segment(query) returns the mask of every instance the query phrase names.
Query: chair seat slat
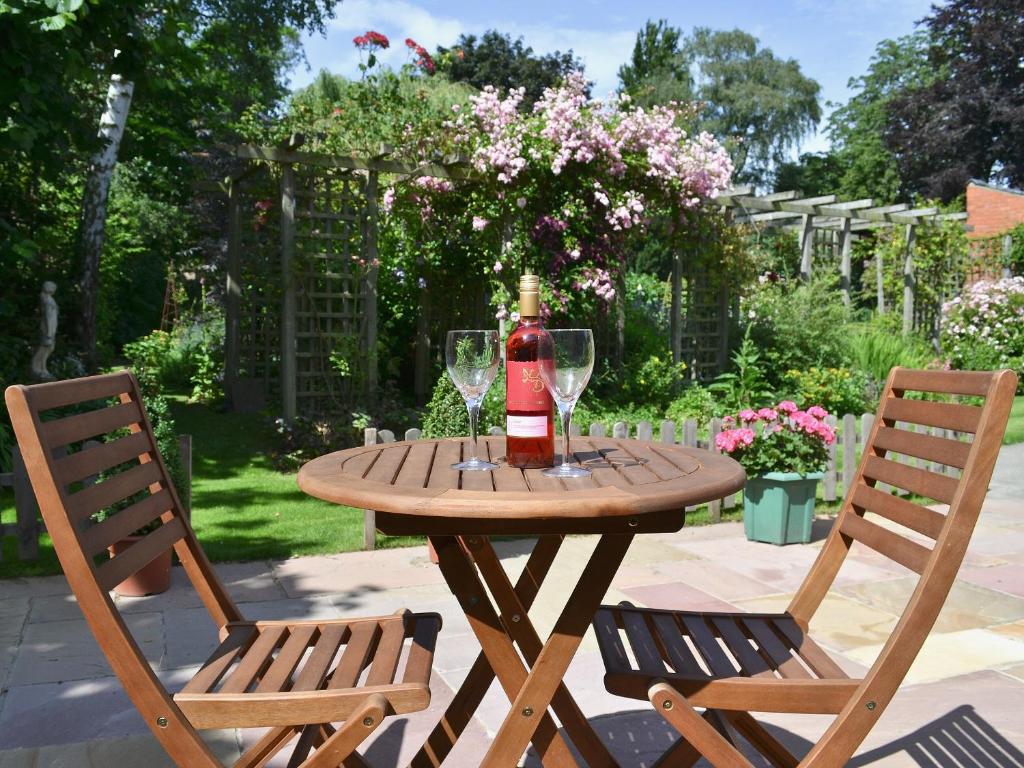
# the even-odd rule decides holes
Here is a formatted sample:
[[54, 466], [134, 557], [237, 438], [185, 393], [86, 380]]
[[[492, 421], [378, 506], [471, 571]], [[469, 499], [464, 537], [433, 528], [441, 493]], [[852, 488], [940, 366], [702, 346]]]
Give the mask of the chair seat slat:
[[366, 679], [366, 686], [386, 685], [393, 682], [399, 662], [406, 633], [407, 616], [400, 619], [385, 622], [382, 634], [374, 655], [372, 665]]
[[874, 445], [878, 448], [962, 469], [965, 467], [971, 450], [971, 443], [926, 434], [914, 433], [904, 430], [881, 426], [877, 431]]
[[255, 690], [259, 693], [279, 692], [285, 690], [290, 679], [310, 643], [314, 638], [317, 631], [316, 625], [303, 625], [293, 628], [277, 656], [263, 675]]
[[78, 521], [82, 521], [99, 511], [127, 499], [161, 481], [161, 471], [156, 461], [139, 464], [102, 481], [87, 487], [68, 497], [67, 506], [71, 519]]
[[773, 624], [783, 635], [803, 660], [821, 679], [845, 679], [849, 677], [835, 662], [813, 639], [809, 637], [791, 617], [779, 616], [772, 619]]
[[68, 485], [135, 459], [151, 450], [148, 434], [144, 431], [139, 431], [125, 437], [74, 453], [55, 460], [55, 472], [61, 484]]
[[112, 558], [97, 569], [97, 578], [101, 586], [106, 590], [111, 590], [127, 578], [151, 562], [185, 536], [186, 530], [180, 518], [175, 518], [171, 522], [163, 524], [116, 556]]
[[611, 610], [607, 608], [600, 608], [595, 615], [594, 622], [595, 631], [605, 667], [609, 672], [618, 673], [629, 671], [631, 667], [624, 647], [622, 643], [615, 617]]
[[288, 627], [280, 626], [272, 626], [263, 629], [245, 653], [238, 665], [221, 686], [217, 693], [244, 693], [252, 684], [267, 668], [273, 660], [273, 653], [280, 646]]
[[350, 688], [354, 687], [359, 677], [373, 655], [380, 633], [380, 626], [377, 622], [360, 623], [354, 627], [349, 638], [337, 667], [328, 682], [328, 689]]
[[729, 677], [737, 675], [737, 671], [722, 649], [714, 635], [701, 615], [689, 614], [681, 616], [682, 622], [695, 646], [704, 658], [713, 675], [717, 677]]
[[665, 665], [645, 620], [643, 613], [638, 611], [624, 608], [621, 612], [622, 622], [630, 645], [640, 671], [648, 674], [657, 675], [666, 672]]
[[868, 456], [864, 464], [864, 477], [891, 485], [949, 505], [955, 497], [959, 484], [956, 478], [903, 464], [876, 456]]
[[737, 624], [735, 618], [730, 616], [714, 616], [712, 622], [720, 634], [728, 649], [740, 664], [743, 672], [749, 677], [774, 677], [768, 664], [762, 656], [752, 648], [749, 640]]
[[311, 691], [320, 689], [330, 670], [330, 665], [348, 631], [348, 626], [344, 624], [331, 624], [322, 629], [312, 652], [293, 683], [292, 691]]
[[435, 615], [423, 615], [417, 617], [402, 682], [406, 684], [414, 683], [428, 684], [438, 635], [441, 625], [440, 617]]
[[160, 489], [157, 493], [149, 495], [127, 508], [86, 529], [81, 535], [82, 547], [86, 554], [91, 557], [101, 553], [110, 546], [152, 522], [173, 507], [173, 501], [168, 489]]
[[52, 449], [109, 433], [141, 422], [141, 411], [137, 402], [133, 401], [100, 409], [77, 414], [41, 423], [41, 436], [44, 444]]
[[216, 685], [231, 666], [248, 648], [257, 635], [256, 627], [249, 625], [231, 627], [226, 638], [207, 660], [196, 674], [184, 687], [181, 692], [187, 694], [198, 694], [207, 693]]
[[932, 551], [918, 543], [890, 531], [855, 514], [848, 514], [843, 521], [840, 531], [911, 570], [919, 574], [923, 572]]
[[974, 371], [933, 371], [904, 369], [893, 371], [892, 385], [895, 390], [907, 390], [921, 392], [976, 396], [986, 396], [993, 380], [993, 373]]
[[651, 615], [651, 619], [659, 639], [675, 672], [682, 675], [706, 676], [693, 656], [692, 652], [682, 639], [682, 632], [674, 617], [669, 614], [656, 613]]
[[889, 520], [933, 539], [938, 539], [947, 518], [940, 513], [923, 506], [865, 485], [860, 485], [855, 489], [852, 499], [853, 506], [858, 509], [873, 512]]
[[125, 371], [110, 374], [48, 383], [33, 386], [28, 395], [28, 400], [32, 408], [41, 412], [74, 404], [115, 397], [131, 391], [132, 387], [130, 375]]
[[947, 403], [917, 400], [910, 400], [894, 397], [884, 401], [881, 408], [882, 418], [886, 420], [901, 421], [969, 433], [976, 433], [983, 408], [955, 403]]
[[745, 618], [741, 619], [763, 652], [768, 655], [782, 676], [788, 678], [811, 678], [810, 673], [805, 669], [776, 635], [766, 620], [761, 618]]

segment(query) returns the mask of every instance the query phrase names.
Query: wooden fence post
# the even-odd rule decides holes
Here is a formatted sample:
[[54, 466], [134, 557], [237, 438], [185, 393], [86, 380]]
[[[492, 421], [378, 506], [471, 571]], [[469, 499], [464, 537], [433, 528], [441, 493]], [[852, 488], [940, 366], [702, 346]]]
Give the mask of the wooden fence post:
[[660, 432], [660, 439], [662, 443], [673, 444], [675, 443], [675, 423], [670, 420], [666, 420], [661, 423]]
[[281, 346], [281, 383], [283, 419], [290, 424], [297, 414], [297, 355], [296, 322], [296, 287], [293, 272], [293, 261], [295, 246], [295, 219], [296, 199], [295, 174], [293, 164], [281, 164], [281, 216], [280, 229], [281, 249], [282, 313], [280, 322]]
[[[721, 431], [722, 423], [720, 418], [712, 418], [710, 422], [709, 431], [709, 449], [717, 453], [718, 452], [715, 445], [715, 438]], [[719, 523], [721, 519], [722, 500], [717, 499], [709, 502], [708, 507], [710, 521], [713, 523]]]
[[[837, 449], [836, 442], [833, 443], [827, 447], [828, 455], [828, 462], [824, 477], [823, 490], [823, 499], [826, 501], [834, 501], [836, 498], [837, 474]], [[829, 415], [825, 422], [834, 429], [837, 427], [837, 420], [835, 416]]]
[[849, 491], [856, 468], [857, 458], [857, 450], [856, 417], [852, 414], [846, 414], [843, 418], [842, 434], [843, 452], [843, 468], [842, 473], [844, 498]]
[[884, 283], [884, 266], [882, 253], [880, 248], [876, 252], [874, 257], [876, 277], [877, 305], [877, 313], [881, 315], [886, 313]]
[[[363, 543], [364, 549], [369, 550], [375, 549], [375, 539], [376, 535], [375, 518], [375, 510], [364, 510], [364, 522]], [[376, 445], [378, 436], [376, 428], [366, 428], [364, 431], [364, 446]]]
[[638, 423], [636, 429], [636, 439], [641, 441], [650, 442], [653, 440], [653, 427], [651, 422], [645, 420]]
[[606, 431], [603, 423], [594, 422], [590, 425], [588, 434], [592, 437], [598, 437], [602, 438], [606, 436]]
[[629, 427], [627, 423], [623, 421], [618, 421], [613, 424], [613, 438], [618, 439], [627, 439], [629, 434]]
[[27, 471], [19, 449], [16, 445], [12, 450], [12, 487], [14, 494], [16, 514], [18, 556], [20, 560], [38, 560], [38, 540], [40, 531], [39, 510]]

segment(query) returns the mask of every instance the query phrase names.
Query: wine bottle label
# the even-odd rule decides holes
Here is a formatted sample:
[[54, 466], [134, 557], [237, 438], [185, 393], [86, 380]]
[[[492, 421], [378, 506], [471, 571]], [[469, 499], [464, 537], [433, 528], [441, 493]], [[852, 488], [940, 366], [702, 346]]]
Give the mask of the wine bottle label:
[[542, 363], [538, 361], [526, 362], [518, 362], [509, 360], [507, 364], [507, 410], [514, 411], [541, 411], [548, 413], [552, 407], [552, 400], [540, 375], [540, 367]]
[[548, 416], [507, 416], [506, 432], [507, 436], [516, 437], [548, 437]]

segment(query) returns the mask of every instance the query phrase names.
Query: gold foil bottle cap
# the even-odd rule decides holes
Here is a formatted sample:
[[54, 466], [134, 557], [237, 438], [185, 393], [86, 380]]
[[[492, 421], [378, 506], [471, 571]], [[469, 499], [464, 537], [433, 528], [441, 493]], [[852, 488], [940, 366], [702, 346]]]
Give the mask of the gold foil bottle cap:
[[539, 315], [539, 288], [540, 280], [539, 276], [532, 274], [523, 274], [520, 279], [520, 301], [519, 312], [522, 317], [535, 317]]

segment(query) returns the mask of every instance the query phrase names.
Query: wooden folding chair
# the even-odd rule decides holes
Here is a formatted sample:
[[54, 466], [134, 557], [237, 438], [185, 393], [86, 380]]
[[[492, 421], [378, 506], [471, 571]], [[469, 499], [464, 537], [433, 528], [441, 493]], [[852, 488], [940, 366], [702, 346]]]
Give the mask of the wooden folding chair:
[[[599, 608], [594, 624], [606, 668], [605, 685], [611, 693], [648, 701], [683, 736], [655, 765], [690, 766], [703, 755], [717, 768], [738, 768], [752, 765], [735, 745], [734, 732], [738, 732], [774, 766], [844, 766], [882, 714], [910, 668], [940, 612], [961, 563], [984, 500], [1017, 385], [1014, 372], [939, 372], [893, 369], [883, 393], [877, 417], [846, 500], [810, 572], [784, 614], [715, 613], [638, 609], [627, 604]], [[919, 574], [917, 585], [890, 637], [864, 678], [852, 679], [807, 635], [808, 627], [855, 541]], [[838, 715], [801, 761], [792, 755], [749, 714], [753, 711]], [[880, 483], [950, 506], [946, 514], [879, 488]], [[909, 398], [909, 392], [972, 397], [983, 405]], [[922, 434], [903, 425], [922, 425], [946, 430], [945, 436]], [[969, 443], [955, 435], [974, 435]]]
[[[95, 377], [7, 389], [6, 402], [41, 510], [65, 573], [97, 641], [135, 706], [169, 755], [182, 768], [212, 768], [220, 764], [195, 729], [269, 727], [269, 731], [234, 764], [235, 768], [259, 768], [294, 740], [289, 768], [335, 768], [367, 765], [354, 749], [378, 728], [385, 716], [423, 710], [429, 705], [429, 685], [435, 642], [442, 622], [437, 614], [398, 613], [392, 616], [328, 621], [244, 621], [200, 547], [159, 454], [135, 379], [128, 371]], [[170, 696], [136, 645], [108, 591], [172, 546], [186, 573], [220, 632], [220, 645], [180, 692]], [[158, 527], [116, 557], [106, 555], [110, 544], [159, 519]], [[95, 512], [125, 504], [129, 506], [94, 524]], [[83, 451], [75, 449], [85, 440], [106, 438], [102, 445]], [[97, 476], [99, 481], [84, 486], [82, 480]], [[60, 447], [67, 447], [66, 456], [54, 457]]]

